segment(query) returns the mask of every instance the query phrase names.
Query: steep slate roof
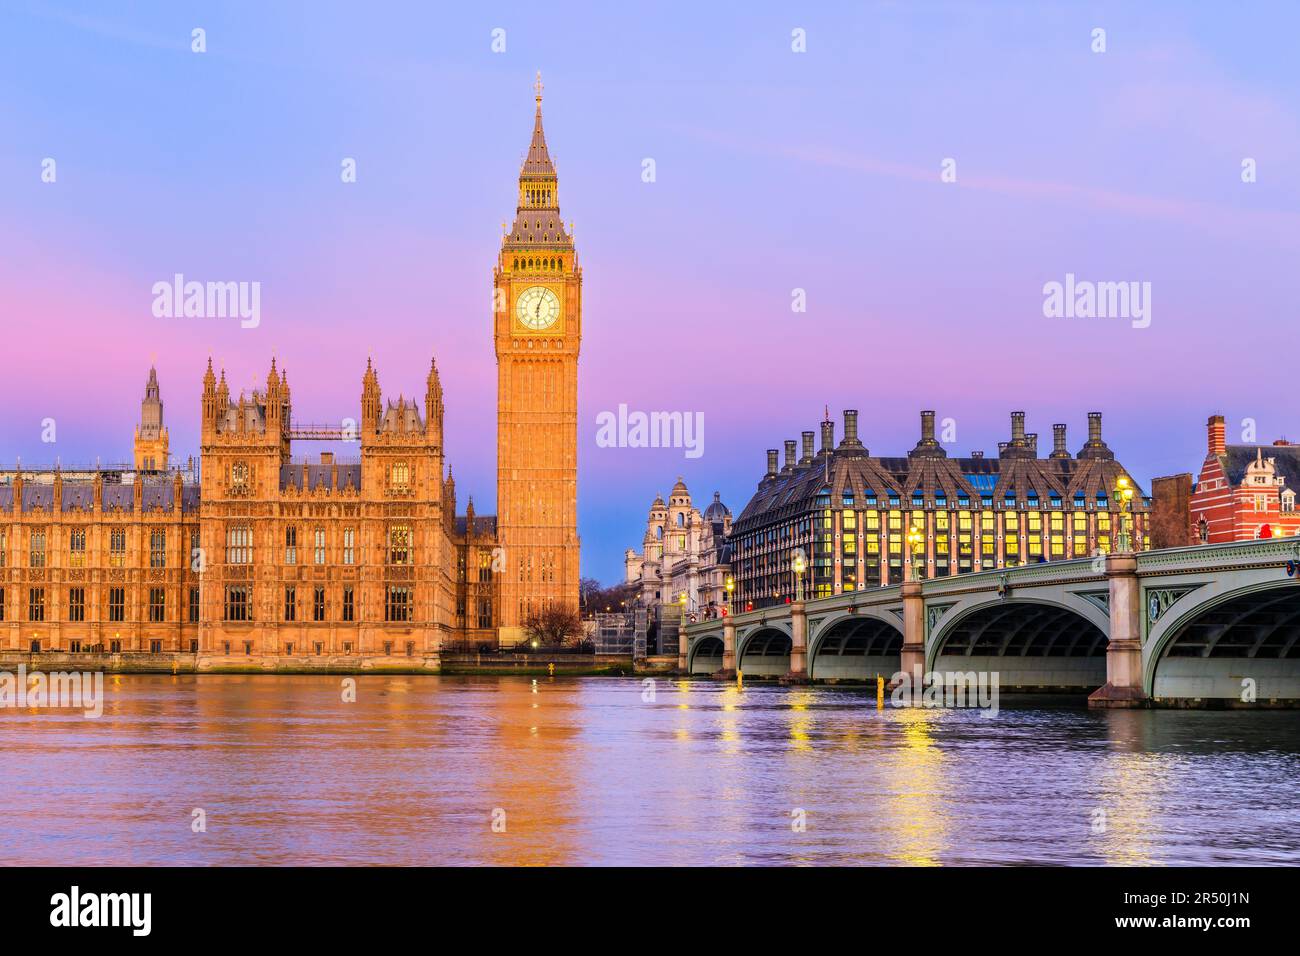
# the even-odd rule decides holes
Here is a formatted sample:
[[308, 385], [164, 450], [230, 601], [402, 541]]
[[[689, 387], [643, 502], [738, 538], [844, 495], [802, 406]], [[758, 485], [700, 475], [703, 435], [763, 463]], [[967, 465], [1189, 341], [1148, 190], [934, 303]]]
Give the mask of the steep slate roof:
[[142, 511], [147, 512], [157, 507], [165, 511], [171, 511], [174, 503], [174, 488], [171, 482], [163, 483], [144, 483], [142, 489]]
[[[493, 515], [476, 515], [474, 517], [474, 534], [479, 535], [495, 536], [497, 528], [497, 518]], [[467, 516], [463, 515], [455, 517], [455, 531], [458, 536], [465, 536], [467, 529]]]
[[[1023, 503], [1034, 495], [1043, 509], [1055, 495], [1067, 509], [1078, 492], [1094, 503], [1098, 494], [1109, 497], [1121, 476], [1128, 476], [1136, 496], [1135, 510], [1140, 510], [1143, 492], [1098, 436], [1086, 442], [1076, 457], [1037, 457], [1037, 444], [1031, 436], [1007, 443], [999, 457], [949, 458], [938, 443], [925, 436], [907, 457], [871, 457], [860, 447], [845, 447], [844, 442], [830, 454], [824, 449], [808, 464], [783, 469], [774, 476], [765, 476], [733, 526], [733, 535], [814, 510], [816, 497], [826, 487], [836, 508], [847, 490], [861, 508], [864, 492], [873, 492], [882, 508], [891, 494], [900, 497], [899, 508], [909, 508], [913, 495], [919, 492], [930, 503], [937, 493], [946, 495], [950, 509], [962, 495], [970, 497], [970, 508], [980, 509], [982, 497], [992, 497], [994, 506], [1000, 508], [1008, 495]], [[1288, 459], [1300, 489], [1300, 446], [1293, 446]], [[1252, 446], [1239, 465], [1239, 475], [1255, 454]], [[1284, 467], [1280, 454], [1277, 467]]]
[[54, 489], [52, 484], [24, 484], [22, 491], [22, 510], [25, 514], [38, 508], [49, 510], [53, 508]]
[[1261, 451], [1263, 459], [1275, 458], [1276, 473], [1284, 478], [1286, 487], [1300, 491], [1300, 445], [1227, 445], [1226, 455], [1219, 456], [1225, 474], [1234, 487], [1239, 486], [1244, 478], [1247, 467], [1256, 460], [1257, 454]]
[[93, 495], [94, 489], [92, 484], [84, 483], [69, 484], [65, 482], [62, 492], [62, 508], [64, 512], [72, 511], [78, 508], [88, 511], [93, 509]]
[[131, 485], [123, 484], [105, 484], [103, 490], [103, 509], [107, 511], [119, 507], [123, 510], [128, 512], [133, 511], [134, 503], [133, 489]]
[[306, 484], [306, 490], [332, 489], [333, 469], [337, 468], [338, 476], [338, 488], [359, 490], [361, 482], [361, 463], [319, 464], [321, 463], [295, 464], [281, 465], [280, 476], [280, 490], [291, 487], [300, 491], [304, 490], [304, 479]]

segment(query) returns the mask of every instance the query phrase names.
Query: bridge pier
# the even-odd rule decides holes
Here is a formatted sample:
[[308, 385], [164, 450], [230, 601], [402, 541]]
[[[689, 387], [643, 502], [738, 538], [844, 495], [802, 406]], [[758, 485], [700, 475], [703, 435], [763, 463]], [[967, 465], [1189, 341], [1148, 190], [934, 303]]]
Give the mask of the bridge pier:
[[736, 659], [735, 626], [732, 619], [729, 615], [723, 622], [723, 661], [722, 670], [713, 676], [722, 679], [729, 680], [734, 678], [736, 673]]
[[913, 580], [904, 582], [901, 586], [904, 623], [904, 640], [901, 649], [900, 671], [909, 675], [923, 675], [925, 670], [925, 613], [921, 582]]
[[679, 654], [678, 655], [678, 672], [684, 675], [689, 675], [688, 635], [684, 618], [679, 618], [678, 631]]
[[1106, 655], [1107, 683], [1089, 696], [1089, 706], [1101, 708], [1130, 708], [1147, 706], [1148, 701], [1143, 686], [1141, 651], [1141, 607], [1136, 555], [1132, 553], [1107, 555], [1105, 573], [1108, 580], [1110, 629]]
[[808, 681], [807, 666], [807, 618], [805, 604], [801, 601], [791, 604], [791, 638], [790, 669], [783, 679], [788, 683], [804, 683]]

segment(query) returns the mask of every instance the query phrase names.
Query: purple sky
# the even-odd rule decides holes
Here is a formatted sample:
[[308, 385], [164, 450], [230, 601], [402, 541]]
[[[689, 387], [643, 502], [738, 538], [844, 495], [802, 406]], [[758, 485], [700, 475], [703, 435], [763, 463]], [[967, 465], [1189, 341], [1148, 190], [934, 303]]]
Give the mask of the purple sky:
[[[432, 9], [425, 4], [174, 5], [15, 2], [0, 11], [0, 301], [6, 359], [1, 380], [0, 461], [125, 460], [149, 362], [156, 361], [175, 453], [196, 452], [201, 373], [210, 352], [238, 390], [264, 381], [272, 353], [288, 371], [300, 422], [356, 416], [366, 355], [373, 355], [385, 396], [421, 394], [430, 355], [436, 353], [447, 396], [447, 448], [461, 496], [494, 508], [495, 370], [489, 323], [491, 269], [531, 127], [533, 71], [543, 70], [547, 134], [585, 271], [579, 462], [584, 574], [616, 580], [624, 547], [639, 544], [649, 501], [682, 474], [702, 505], [716, 488], [738, 513], [761, 475], [765, 449], [816, 425], [824, 406], [862, 410], [862, 438], [875, 454], [903, 454], [915, 441], [920, 408], [957, 420], [954, 454], [995, 447], [1018, 408], [1046, 444], [1052, 421], [1068, 421], [1073, 450], [1083, 441], [1086, 411], [1104, 411], [1108, 442], [1139, 479], [1198, 467], [1209, 413], [1256, 420], [1260, 438], [1298, 437], [1289, 369], [1300, 234], [1300, 73], [1293, 64], [1300, 13], [1293, 4], [1252, 4], [1247, 12], [1176, 4], [862, 4], [758, 7], [743, 18], [696, 4], [572, 11], [561, 4]], [[230, 320], [154, 319], [150, 286], [178, 271], [193, 279], [261, 281], [262, 323], [254, 330]], [[595, 447], [596, 415], [618, 407], [704, 413], [706, 453]], [[1043, 285], [1065, 278], [1152, 283], [1152, 323], [1043, 317]], [[340, 183], [342, 158], [358, 160], [358, 183]], [[190, 52], [192, 28], [206, 29], [208, 52]], [[41, 443], [42, 419], [57, 420], [57, 443]], [[806, 289], [807, 313], [791, 312], [792, 289]], [[1106, 29], [1106, 53], [1091, 53], [1093, 28]], [[43, 158], [56, 159], [57, 182], [41, 182]], [[807, 53], [791, 52], [794, 28], [806, 29]], [[1240, 180], [1245, 157], [1257, 161], [1258, 182]], [[506, 52], [491, 52], [493, 28], [506, 29]], [[957, 182], [940, 182], [946, 157], [956, 159]], [[644, 158], [655, 159], [657, 182], [641, 181]]]

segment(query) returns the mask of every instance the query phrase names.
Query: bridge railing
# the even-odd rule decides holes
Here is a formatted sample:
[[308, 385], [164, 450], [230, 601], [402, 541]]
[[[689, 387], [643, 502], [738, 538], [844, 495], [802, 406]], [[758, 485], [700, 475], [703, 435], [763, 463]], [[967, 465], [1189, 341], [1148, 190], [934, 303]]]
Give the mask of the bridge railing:
[[1143, 552], [1138, 555], [1138, 574], [1152, 574], [1176, 567], [1201, 567], [1210, 568], [1224, 565], [1239, 566], [1282, 564], [1289, 560], [1300, 560], [1300, 536], [1281, 538], [1254, 539], [1217, 544], [1197, 545]]
[[[1158, 574], [1167, 570], [1284, 564], [1288, 560], [1300, 561], [1300, 535], [1286, 538], [1257, 539], [1211, 545], [1198, 545], [1137, 552], [1138, 574]], [[954, 591], [987, 588], [992, 591], [1002, 579], [1010, 586], [1024, 586], [1059, 579], [1074, 581], [1101, 580], [1105, 575], [1094, 567], [1094, 557], [1081, 557], [924, 579], [921, 583], [923, 598], [939, 597]], [[900, 585], [849, 591], [827, 597], [807, 600], [806, 607], [810, 613], [846, 607], [897, 602], [900, 598]], [[789, 604], [780, 604], [733, 615], [736, 626], [783, 619], [789, 615]], [[714, 620], [688, 625], [689, 633], [710, 632], [721, 627], [721, 620]]]

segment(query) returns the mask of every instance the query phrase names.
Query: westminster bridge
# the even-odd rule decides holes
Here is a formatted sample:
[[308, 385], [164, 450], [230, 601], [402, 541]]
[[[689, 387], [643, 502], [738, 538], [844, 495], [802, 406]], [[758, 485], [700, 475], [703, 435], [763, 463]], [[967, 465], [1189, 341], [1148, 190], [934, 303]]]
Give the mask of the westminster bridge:
[[1089, 693], [1093, 706], [1201, 705], [1205, 704], [1300, 706], [1300, 537], [1110, 555], [936, 578], [775, 606], [684, 626], [679, 635], [679, 670], [692, 674], [771, 677], [797, 681], [870, 681], [904, 672], [997, 672], [1001, 689]]

